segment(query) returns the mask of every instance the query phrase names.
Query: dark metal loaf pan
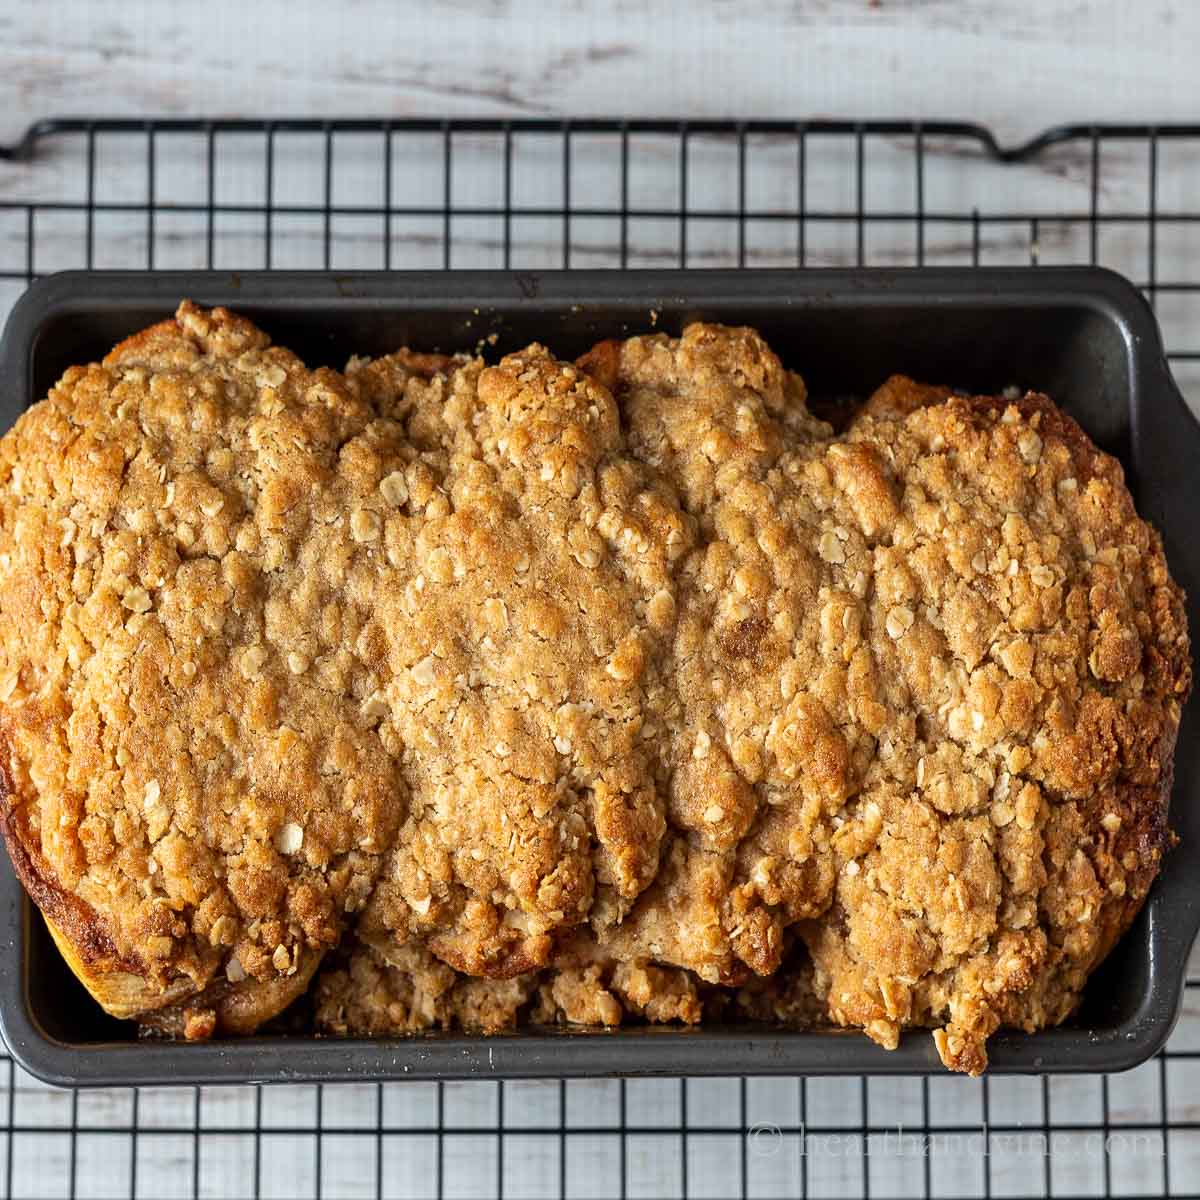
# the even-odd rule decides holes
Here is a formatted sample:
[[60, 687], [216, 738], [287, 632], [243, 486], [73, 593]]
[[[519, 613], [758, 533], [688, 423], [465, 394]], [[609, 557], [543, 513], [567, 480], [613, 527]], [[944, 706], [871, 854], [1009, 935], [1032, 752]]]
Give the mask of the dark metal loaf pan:
[[[311, 362], [342, 366], [350, 353], [383, 353], [402, 345], [457, 351], [495, 333], [494, 355], [540, 339], [564, 357], [578, 354], [598, 339], [655, 328], [674, 332], [693, 318], [752, 324], [806, 378], [812, 393], [866, 393], [893, 371], [985, 392], [1013, 385], [1045, 390], [1077, 418], [1098, 443], [1121, 458], [1140, 511], [1162, 530], [1173, 574], [1188, 591], [1193, 634], [1200, 600], [1200, 472], [1200, 429], [1171, 380], [1153, 315], [1138, 292], [1118, 276], [1094, 269], [645, 273], [71, 273], [32, 286], [11, 315], [0, 353], [4, 429], [70, 365], [97, 359], [125, 335], [169, 315], [181, 297], [236, 308]], [[384, 1041], [276, 1037], [189, 1045], [136, 1041], [133, 1026], [107, 1019], [69, 973], [5, 861], [0, 869], [0, 1026], [15, 1060], [50, 1082], [79, 1084], [667, 1074], [886, 1073], [941, 1071], [928, 1032], [910, 1032], [890, 1054], [856, 1033], [730, 1028], [523, 1032], [488, 1039], [443, 1034]], [[1113, 1071], [1139, 1064], [1163, 1046], [1179, 1012], [1186, 961], [1200, 915], [1200, 751], [1193, 699], [1179, 741], [1171, 820], [1180, 837], [1139, 919], [1088, 984], [1084, 1004], [1069, 1025], [1032, 1036], [1003, 1032], [989, 1043], [993, 1072]]]

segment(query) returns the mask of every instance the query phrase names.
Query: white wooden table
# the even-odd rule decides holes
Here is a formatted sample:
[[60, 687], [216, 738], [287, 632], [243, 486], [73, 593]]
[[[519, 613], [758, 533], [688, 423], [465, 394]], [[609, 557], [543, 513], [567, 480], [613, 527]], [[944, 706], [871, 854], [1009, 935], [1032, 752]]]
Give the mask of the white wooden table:
[[184, 5], [152, 0], [65, 0], [35, 5], [9, 1], [0, 10], [0, 73], [5, 101], [0, 136], [13, 135], [29, 120], [57, 112], [100, 114], [535, 115], [953, 117], [983, 122], [1011, 141], [1063, 120], [1195, 120], [1200, 103], [1196, 72], [1200, 7], [1188, 0], [855, 0], [720, 0], [706, 5], [676, 0], [567, 0], [451, 0], [439, 5], [353, 1], [305, 4], [290, 0], [224, 0]]

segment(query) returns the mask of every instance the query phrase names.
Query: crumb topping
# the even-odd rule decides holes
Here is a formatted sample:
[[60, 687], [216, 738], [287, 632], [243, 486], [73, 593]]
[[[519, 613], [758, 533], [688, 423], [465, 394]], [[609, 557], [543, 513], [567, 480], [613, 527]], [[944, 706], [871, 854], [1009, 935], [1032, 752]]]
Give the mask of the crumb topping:
[[[736, 988], [747, 1012], [819, 1012], [891, 1046], [908, 1025], [930, 1025], [946, 1065], [976, 1074], [999, 1023], [1034, 1029], [1066, 1017], [1088, 975], [1138, 910], [1164, 853], [1172, 752], [1191, 677], [1185, 616], [1156, 532], [1137, 516], [1118, 465], [1045, 397], [966, 397], [892, 378], [838, 435], [808, 412], [804, 386], [753, 331], [709, 325], [600, 345], [574, 365], [536, 344], [497, 363], [410, 352], [313, 371], [240, 317], [183, 303], [176, 317], [124, 342], [100, 364], [74, 369], [0, 441], [0, 727], [5, 747], [6, 835], [40, 904], [99, 963], [119, 963], [162, 988], [184, 976], [203, 988], [291, 976], [353, 929], [364, 945], [318, 976], [318, 1020], [327, 1030], [378, 1033], [452, 1024], [494, 1030], [517, 1021], [700, 1020], [711, 988]], [[193, 1004], [185, 1027], [203, 1037], [211, 1009]], [[808, 956], [799, 975], [781, 967], [797, 945]]]

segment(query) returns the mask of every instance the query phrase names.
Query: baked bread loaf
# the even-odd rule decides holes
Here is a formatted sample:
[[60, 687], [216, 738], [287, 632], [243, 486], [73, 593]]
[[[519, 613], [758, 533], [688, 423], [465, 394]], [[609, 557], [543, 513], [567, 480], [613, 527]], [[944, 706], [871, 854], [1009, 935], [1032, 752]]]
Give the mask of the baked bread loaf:
[[977, 1074], [999, 1024], [1034, 1030], [1067, 1017], [1090, 973], [1139, 910], [1166, 848], [1172, 752], [1191, 677], [1185, 615], [1155, 531], [1137, 516], [1118, 465], [1045, 397], [967, 397], [893, 378], [837, 433], [808, 410], [804, 386], [751, 330], [708, 325], [600, 345], [573, 365], [536, 344], [499, 362], [407, 352], [313, 371], [241, 317], [183, 303], [176, 316], [125, 341], [100, 364], [74, 369], [0, 441], [0, 805], [10, 857], [76, 973], [110, 1012], [189, 1038], [256, 1029], [314, 984], [318, 1029], [377, 1034], [453, 1024], [493, 1030], [525, 1020], [827, 1019], [893, 1047], [904, 1027], [930, 1026], [947, 1066]]

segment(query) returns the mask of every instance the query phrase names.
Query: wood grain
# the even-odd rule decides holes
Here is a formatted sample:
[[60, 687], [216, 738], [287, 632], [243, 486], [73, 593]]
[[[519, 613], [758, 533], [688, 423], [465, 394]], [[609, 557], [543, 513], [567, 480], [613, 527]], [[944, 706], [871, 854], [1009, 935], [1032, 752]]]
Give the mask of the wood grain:
[[[1184, 0], [1042, 0], [771, 0], [690, 4], [603, 0], [546, 5], [538, 0], [451, 0], [436, 7], [351, 0], [332, 6], [278, 1], [174, 5], [152, 0], [63, 0], [55, 5], [0, 5], [0, 71], [5, 97], [0, 138], [14, 139], [30, 121], [55, 113], [173, 115], [668, 115], [796, 118], [822, 115], [948, 117], [979, 121], [1013, 143], [1053, 123], [1081, 120], [1182, 120], [1200, 115], [1192, 52], [1200, 40], [1200, 5]], [[1059, 261], [1086, 257], [1091, 161], [1087, 143], [1060, 148], [1027, 165], [1004, 168], [985, 162], [971, 143], [927, 140], [925, 257], [932, 262], [970, 262], [975, 241], [971, 227], [937, 218], [979, 210], [985, 221], [978, 248], [988, 262]], [[599, 214], [572, 223], [575, 265], [618, 265], [621, 230], [615, 219], [616, 146], [581, 138], [574, 143], [572, 206]], [[64, 138], [44, 145], [36, 165], [0, 169], [0, 202], [81, 202], [80, 144]], [[911, 139], [871, 139], [863, 190], [868, 210], [909, 215], [915, 210]], [[760, 214], [797, 211], [794, 142], [758, 138], [748, 156], [747, 203]], [[1105, 144], [1097, 205], [1106, 214], [1145, 214], [1150, 192], [1145, 146]], [[812, 142], [803, 200], [808, 209], [852, 216], [857, 205], [849, 146]], [[645, 138], [635, 144], [630, 204], [645, 212], [679, 208], [675, 147]], [[339, 138], [334, 204], [370, 208], [381, 203], [381, 151], [370, 139]], [[736, 205], [736, 171], [730, 144], [692, 142], [688, 204], [718, 210]], [[318, 205], [320, 139], [284, 138], [277, 143], [274, 202]], [[498, 141], [456, 139], [453, 203], [497, 207]], [[218, 203], [263, 203], [262, 139], [227, 139], [220, 144]], [[148, 198], [143, 146], [100, 146], [97, 200], [137, 204]], [[196, 145], [160, 141], [156, 201], [200, 203], [206, 183]], [[514, 196], [517, 207], [554, 207], [561, 193], [560, 146], [532, 137], [518, 143], [515, 178], [540, 181], [531, 196]], [[441, 204], [440, 152], [407, 140], [394, 157], [401, 203]], [[144, 265], [148, 258], [146, 221], [110, 212], [97, 217], [97, 252], [107, 265]], [[326, 240], [319, 222], [299, 214], [275, 223], [271, 257], [274, 265], [322, 265]], [[196, 214], [180, 213], [156, 223], [155, 262], [203, 266], [207, 238]], [[330, 235], [331, 262], [347, 266], [383, 265], [381, 221], [344, 217]], [[39, 214], [37, 270], [78, 264], [83, 230], [79, 214]], [[526, 217], [513, 227], [513, 265], [556, 266], [563, 261], [561, 221]], [[414, 216], [393, 221], [393, 265], [440, 265], [441, 229], [436, 220]], [[261, 218], [230, 213], [219, 220], [217, 263], [265, 262]], [[787, 265], [798, 259], [795, 224], [763, 220], [749, 229], [744, 252], [749, 265]], [[455, 226], [456, 265], [503, 265], [503, 230], [483, 217]], [[626, 230], [633, 263], [675, 264], [681, 238], [677, 225], [646, 219]], [[858, 260], [853, 226], [832, 220], [805, 228], [806, 262], [837, 265]], [[863, 260], [886, 265], [916, 261], [915, 222], [871, 225]], [[1137, 279], [1149, 274], [1145, 225], [1105, 228], [1102, 256]], [[1200, 149], [1162, 167], [1158, 203], [1186, 208], [1200, 192]], [[738, 250], [720, 221], [688, 227], [688, 265], [733, 265]], [[0, 270], [24, 258], [25, 235], [20, 214], [0, 214]], [[1200, 277], [1200, 244], [1184, 229], [1170, 261], [1178, 279]], [[988, 215], [1003, 211], [1041, 218], [1036, 239], [1029, 224], [987, 225]]]
[[283, 0], [166, 4], [158, 0], [61, 0], [53, 5], [8, 4], [0, 19], [0, 71], [6, 99], [0, 135], [12, 137], [30, 120], [55, 112], [273, 114], [582, 114], [798, 117], [822, 114], [968, 118], [992, 125], [1004, 139], [1023, 138], [1047, 124], [1071, 120], [1194, 119], [1200, 106], [1193, 59], [1200, 40], [1200, 6], [1185, 0], [1040, 0], [761, 0], [753, 4], [724, 0], [708, 4], [606, 0], [548, 5], [540, 0], [455, 0], [437, 5], [374, 3], [364, 0], [305, 5]]

